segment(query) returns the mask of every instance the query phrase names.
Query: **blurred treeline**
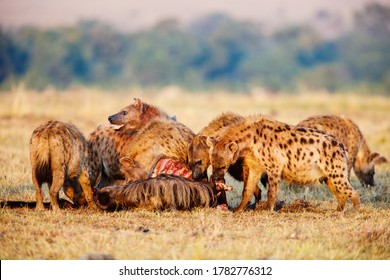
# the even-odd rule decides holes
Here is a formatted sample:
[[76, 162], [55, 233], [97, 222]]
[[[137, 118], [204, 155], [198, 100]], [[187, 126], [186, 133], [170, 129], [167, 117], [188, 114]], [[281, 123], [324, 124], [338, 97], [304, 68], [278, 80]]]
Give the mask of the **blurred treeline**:
[[[286, 26], [277, 30], [267, 31], [254, 23], [237, 21], [225, 15], [213, 15], [207, 16], [184, 27], [174, 20], [166, 20], [159, 23], [152, 28], [131, 32], [120, 32], [105, 24], [94, 21], [84, 21], [74, 26], [47, 29], [28, 27], [12, 30], [0, 29], [0, 88], [4, 89], [21, 82], [28, 88], [40, 90], [50, 86], [62, 89], [78, 85], [108, 88], [119, 88], [136, 86], [147, 87], [157, 87], [175, 85], [191, 90], [218, 88], [235, 91], [257, 87], [272, 91], [294, 92], [305, 89], [334, 91], [353, 90], [390, 94], [390, 7], [377, 4], [370, 4], [354, 15], [353, 27], [338, 33], [336, 25], [333, 36], [328, 36], [319, 29], [308, 23], [294, 26]], [[318, 14], [326, 19], [327, 14]]]

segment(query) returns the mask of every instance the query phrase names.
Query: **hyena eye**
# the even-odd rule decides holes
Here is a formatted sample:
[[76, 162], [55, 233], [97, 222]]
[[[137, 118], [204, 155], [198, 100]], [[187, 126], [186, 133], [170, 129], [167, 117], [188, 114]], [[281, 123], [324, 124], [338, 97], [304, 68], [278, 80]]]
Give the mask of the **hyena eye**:
[[123, 115], [127, 115], [127, 112], [126, 111], [122, 111], [121, 114]]
[[202, 160], [196, 160], [195, 163], [197, 165], [201, 165], [202, 164]]
[[220, 170], [223, 170], [227, 167], [224, 165], [219, 167]]

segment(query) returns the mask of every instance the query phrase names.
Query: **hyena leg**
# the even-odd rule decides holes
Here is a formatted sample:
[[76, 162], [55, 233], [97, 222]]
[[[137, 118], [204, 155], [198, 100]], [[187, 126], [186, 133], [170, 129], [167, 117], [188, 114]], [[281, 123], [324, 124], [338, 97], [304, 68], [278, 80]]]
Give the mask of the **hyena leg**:
[[[261, 196], [262, 192], [260, 188], [257, 183], [257, 186], [254, 192], [255, 199], [255, 203], [261, 201]], [[242, 175], [244, 183], [247, 179], [249, 174], [249, 168], [248, 166], [244, 164], [242, 168], [243, 175], [242, 173]], [[263, 178], [264, 177], [261, 177], [261, 181]]]
[[255, 190], [255, 194], [254, 192], [255, 197], [255, 201], [256, 203], [261, 201], [261, 196], [262, 192], [259, 186], [258, 185], [256, 189]]
[[43, 195], [40, 182], [38, 182], [38, 180], [36, 176], [36, 172], [33, 168], [32, 175], [32, 179], [36, 193], [36, 209], [38, 210], [42, 210], [44, 209], [43, 196]]
[[274, 210], [275, 205], [277, 197], [277, 195], [279, 187], [279, 176], [271, 175], [269, 176], [268, 177], [268, 184], [267, 203], [267, 209], [271, 211]]
[[[261, 172], [254, 171], [249, 169], [249, 171], [246, 176], [244, 176], [244, 181], [243, 195], [242, 200], [238, 207], [237, 207], [232, 211], [235, 212], [239, 212], [244, 210], [250, 201], [258, 188], [257, 184], [260, 178]], [[244, 175], [247, 173], [244, 170]], [[246, 166], [244, 169], [245, 170]]]
[[355, 209], [359, 209], [360, 207], [360, 196], [359, 192], [358, 192], [354, 189], [353, 189], [351, 185], [352, 190], [351, 191], [351, 192], [348, 197], [349, 197], [349, 198], [353, 204]]
[[360, 207], [360, 196], [359, 192], [356, 191], [349, 182], [348, 180], [345, 180], [343, 183], [341, 192], [348, 198], [346, 199], [350, 199], [355, 209], [359, 209]]
[[51, 204], [52, 209], [57, 211], [57, 210], [61, 209], [59, 207], [58, 199], [59, 191], [63, 185], [65, 178], [64, 173], [61, 169], [61, 171], [54, 171], [53, 174], [53, 181], [49, 191]]
[[[268, 178], [266, 171], [265, 173], [264, 171], [261, 175], [261, 177], [260, 181], [264, 187], [265, 188], [267, 188]], [[262, 191], [260, 186], [258, 184], [258, 190], [257, 188], [255, 194], [256, 202], [260, 202], [261, 200]]]
[[343, 198], [339, 190], [338, 189], [337, 183], [333, 182], [332, 180], [328, 179], [326, 182], [327, 185], [329, 189], [333, 194], [337, 200], [338, 202], [337, 211], [341, 211], [344, 209], [346, 201], [346, 197]]
[[93, 194], [89, 179], [88, 172], [84, 170], [80, 175], [78, 180], [83, 190], [84, 196], [88, 204], [89, 208], [96, 209], [97, 207], [93, 200]]
[[353, 188], [347, 180], [338, 181], [328, 180], [327, 184], [329, 188], [336, 198], [338, 202], [337, 211], [343, 211], [345, 207], [346, 201], [349, 198], [352, 202], [356, 210], [360, 207], [360, 197], [359, 193], [355, 190]]

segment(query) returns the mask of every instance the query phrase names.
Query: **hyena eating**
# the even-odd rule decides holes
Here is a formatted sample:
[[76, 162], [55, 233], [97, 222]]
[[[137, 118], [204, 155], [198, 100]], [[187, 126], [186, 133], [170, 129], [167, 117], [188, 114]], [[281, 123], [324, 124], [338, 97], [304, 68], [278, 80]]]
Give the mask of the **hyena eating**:
[[233, 210], [236, 212], [244, 210], [255, 191], [262, 172], [267, 172], [269, 185], [267, 204], [268, 209], [273, 210], [274, 208], [280, 180], [301, 185], [313, 183], [317, 181], [325, 182], [338, 201], [337, 210], [342, 211], [345, 206], [347, 198], [351, 200], [355, 208], [359, 208], [360, 202], [359, 193], [353, 189], [348, 180], [348, 168], [347, 157], [344, 145], [334, 137], [309, 128], [298, 128], [260, 115], [249, 117], [227, 128], [215, 139], [208, 137], [207, 142], [210, 147], [210, 158], [213, 170], [212, 176], [216, 182], [222, 180], [229, 166], [235, 163], [238, 158], [243, 158], [244, 189], [241, 204]]
[[298, 123], [298, 125], [296, 126], [313, 128], [324, 132], [333, 136], [344, 144], [348, 152], [348, 175], [350, 175], [351, 168], [353, 167], [355, 173], [362, 185], [369, 186], [373, 186], [374, 184], [375, 165], [387, 162], [387, 159], [375, 152], [371, 152], [361, 131], [357, 125], [351, 120], [344, 116], [330, 115], [324, 115], [322, 116], [316, 116], [310, 117]]
[[74, 125], [65, 123], [58, 121], [50, 121], [41, 125], [34, 130], [30, 139], [30, 157], [32, 168], [32, 178], [36, 193], [36, 209], [44, 209], [42, 189], [41, 188], [43, 183], [48, 183], [52, 210], [59, 210], [58, 197], [59, 191], [64, 185], [64, 192], [68, 195], [73, 194], [71, 198], [76, 205], [82, 200], [81, 193], [81, 189], [90, 208], [97, 208], [93, 200], [93, 196], [89, 178], [88, 145], [83, 135]]
[[[226, 112], [213, 119], [207, 126], [200, 130], [198, 134], [194, 136], [189, 147], [188, 154], [188, 163], [192, 170], [192, 175], [195, 180], [199, 180], [208, 179], [207, 170], [210, 165], [210, 161], [209, 152], [210, 148], [206, 143], [208, 137], [216, 138], [221, 132], [229, 126], [244, 120], [244, 117], [231, 112]], [[243, 181], [243, 162], [241, 158], [238, 158], [236, 162], [230, 165], [227, 171], [233, 178], [239, 181]], [[261, 189], [257, 187], [255, 194], [256, 202], [261, 201]], [[261, 178], [263, 185], [266, 186], [266, 172]]]

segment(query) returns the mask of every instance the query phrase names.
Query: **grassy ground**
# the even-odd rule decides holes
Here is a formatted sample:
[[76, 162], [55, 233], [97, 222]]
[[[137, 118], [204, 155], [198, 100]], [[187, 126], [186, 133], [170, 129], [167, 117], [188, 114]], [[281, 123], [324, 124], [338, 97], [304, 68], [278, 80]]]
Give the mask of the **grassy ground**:
[[[36, 211], [28, 207], [13, 209], [5, 206], [0, 211], [0, 259], [76, 259], [85, 254], [91, 253], [108, 254], [117, 259], [390, 259], [390, 164], [385, 164], [377, 168], [376, 177], [377, 187], [368, 189], [361, 187], [353, 174], [351, 180], [353, 185], [361, 194], [362, 206], [360, 211], [353, 211], [350, 203], [344, 213], [336, 212], [336, 200], [324, 185], [314, 187], [282, 186], [279, 195], [279, 211], [269, 212], [258, 209], [240, 214], [235, 214], [214, 209], [200, 209], [190, 212], [173, 211], [160, 213], [153, 213], [142, 211], [124, 211], [111, 213], [81, 209], [66, 209], [57, 214], [50, 211]], [[45, 120], [54, 119], [73, 122], [87, 137], [99, 124], [107, 123], [107, 117], [133, 101], [133, 97], [138, 97], [167, 111], [196, 132], [224, 110], [245, 114], [263, 113], [292, 125], [313, 114], [345, 114], [358, 123], [372, 149], [390, 159], [390, 99], [383, 97], [358, 97], [351, 94], [328, 95], [323, 93], [294, 95], [268, 95], [258, 92], [230, 95], [216, 92], [211, 95], [207, 93], [189, 94], [174, 88], [147, 92], [135, 90], [124, 93], [103, 93], [92, 90], [74, 90], [60, 93], [47, 91], [43, 93], [28, 92], [20, 88], [8, 93], [0, 93], [0, 200], [35, 201], [35, 193], [32, 184], [28, 142], [33, 129]], [[240, 202], [241, 185], [231, 181], [235, 189], [228, 193], [229, 205], [234, 206]]]

